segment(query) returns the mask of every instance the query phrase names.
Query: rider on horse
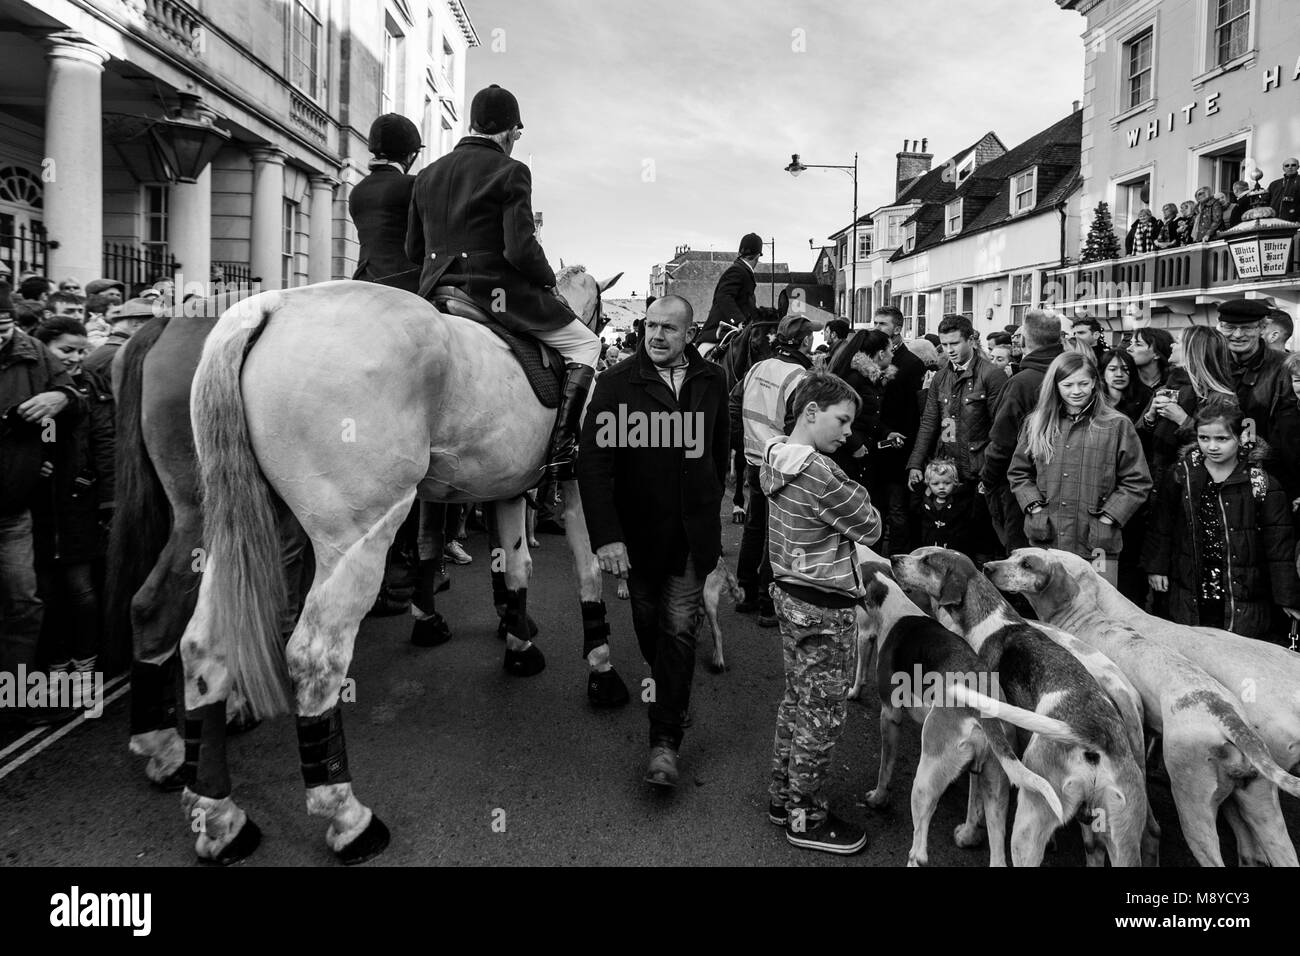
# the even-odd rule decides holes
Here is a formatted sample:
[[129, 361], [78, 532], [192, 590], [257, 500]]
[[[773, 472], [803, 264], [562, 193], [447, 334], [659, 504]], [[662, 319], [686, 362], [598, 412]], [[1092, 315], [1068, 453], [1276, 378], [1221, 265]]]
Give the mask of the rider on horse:
[[509, 157], [523, 129], [516, 97], [494, 84], [476, 94], [470, 108], [470, 131], [452, 151], [421, 171], [415, 180], [406, 243], [407, 258], [423, 264], [418, 293], [432, 299], [437, 288], [451, 286], [467, 294], [509, 331], [539, 339], [558, 350], [567, 362], [561, 398], [546, 460], [549, 473], [558, 480], [574, 479], [579, 421], [600, 352], [600, 338], [582, 323], [555, 288], [557, 279], [536, 237], [531, 201], [531, 175], [528, 166]]
[[737, 260], [723, 272], [717, 283], [709, 315], [693, 343], [697, 346], [719, 343], [724, 336], [720, 325], [725, 322], [738, 330], [748, 324], [756, 315], [756, 288], [755, 269], [761, 256], [763, 243], [761, 237], [750, 232], [741, 239]]
[[418, 292], [420, 267], [408, 260], [404, 249], [412, 190], [415, 179], [408, 171], [422, 148], [421, 137], [414, 123], [400, 114], [390, 113], [379, 116], [370, 127], [368, 147], [374, 158], [370, 165], [370, 173], [352, 189], [349, 199], [349, 211], [357, 230], [359, 245], [358, 265], [352, 279], [381, 283], [414, 292]]

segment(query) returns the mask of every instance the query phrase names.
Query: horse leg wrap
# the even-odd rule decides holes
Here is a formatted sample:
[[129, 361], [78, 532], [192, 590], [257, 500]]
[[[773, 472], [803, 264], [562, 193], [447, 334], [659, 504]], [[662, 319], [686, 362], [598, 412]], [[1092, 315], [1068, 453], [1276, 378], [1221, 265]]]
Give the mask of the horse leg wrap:
[[185, 752], [184, 777], [190, 789], [200, 796], [221, 800], [229, 796], [232, 788], [226, 757], [226, 703], [224, 699], [187, 712], [185, 719]]
[[526, 642], [531, 640], [526, 609], [527, 597], [527, 587], [512, 591], [506, 591], [506, 611], [505, 620], [507, 631], [521, 640]]
[[305, 785], [309, 788], [350, 782], [352, 778], [349, 772], [340, 704], [336, 703], [329, 711], [314, 717], [298, 716], [297, 723], [300, 757]]
[[497, 608], [499, 614], [502, 614], [507, 604], [508, 597], [508, 591], [506, 585], [504, 571], [491, 570], [491, 580], [494, 606]]
[[581, 609], [583, 625], [583, 656], [584, 660], [595, 649], [607, 643], [610, 633], [610, 628], [606, 618], [606, 606], [603, 600], [581, 602]]
[[132, 663], [130, 675], [131, 698], [130, 711], [130, 730], [133, 735], [175, 727], [175, 709], [174, 700], [169, 703], [168, 684], [173, 675], [167, 666], [151, 664], [136, 661]]

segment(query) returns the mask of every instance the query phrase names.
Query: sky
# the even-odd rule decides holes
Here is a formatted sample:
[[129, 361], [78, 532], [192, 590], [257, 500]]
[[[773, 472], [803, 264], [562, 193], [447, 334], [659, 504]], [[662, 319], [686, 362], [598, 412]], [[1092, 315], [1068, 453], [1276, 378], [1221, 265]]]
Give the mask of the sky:
[[1048, 0], [728, 0], [465, 0], [482, 45], [467, 54], [465, 110], [476, 90], [495, 82], [517, 95], [525, 132], [513, 155], [532, 166], [534, 210], [543, 212], [542, 242], [552, 265], [582, 263], [600, 279], [624, 272], [609, 296], [644, 296], [651, 264], [671, 259], [677, 246], [732, 252], [750, 230], [775, 241], [776, 261], [805, 272], [829, 234], [851, 223], [851, 176], [835, 170], [809, 170], [796, 179], [783, 170], [794, 152], [806, 163], [848, 165], [859, 152], [859, 215], [894, 199], [895, 155], [907, 140], [927, 139], [936, 166], [992, 129], [1009, 148], [1065, 117], [1082, 94], [1084, 18]]

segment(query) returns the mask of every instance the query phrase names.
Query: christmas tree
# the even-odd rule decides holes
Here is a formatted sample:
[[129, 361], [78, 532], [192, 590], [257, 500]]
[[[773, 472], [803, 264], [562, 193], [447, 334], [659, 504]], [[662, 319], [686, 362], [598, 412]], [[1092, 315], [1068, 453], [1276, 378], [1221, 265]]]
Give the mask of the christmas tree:
[[1118, 238], [1115, 234], [1110, 213], [1106, 202], [1102, 201], [1096, 207], [1093, 220], [1086, 238], [1086, 243], [1081, 255], [1081, 263], [1087, 263], [1120, 258], [1122, 253]]

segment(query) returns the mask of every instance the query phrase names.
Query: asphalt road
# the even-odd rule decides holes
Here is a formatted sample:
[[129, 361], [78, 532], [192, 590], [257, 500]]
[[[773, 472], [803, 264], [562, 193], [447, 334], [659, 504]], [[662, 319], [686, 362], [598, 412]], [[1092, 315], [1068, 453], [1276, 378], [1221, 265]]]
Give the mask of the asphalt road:
[[[908, 798], [919, 746], [919, 727], [904, 728], [891, 808], [877, 813], [862, 802], [875, 781], [879, 755], [876, 699], [853, 707], [836, 755], [829, 795], [836, 812], [868, 826], [868, 849], [845, 859], [792, 848], [766, 818], [768, 764], [782, 668], [778, 634], [725, 606], [721, 616], [730, 671], [709, 672], [707, 634], [702, 635], [691, 708], [695, 722], [683, 745], [682, 786], [667, 795], [641, 782], [647, 747], [647, 717], [637, 691], [647, 672], [632, 637], [629, 608], [606, 582], [615, 664], [635, 693], [632, 702], [617, 711], [596, 711], [588, 706], [573, 568], [562, 538], [543, 535], [528, 600], [548, 666], [539, 676], [522, 680], [505, 675], [490, 594], [485, 536], [476, 533], [468, 546], [475, 563], [453, 570], [453, 586], [439, 604], [456, 631], [450, 644], [427, 650], [408, 645], [409, 617], [370, 619], [362, 625], [352, 669], [356, 701], [345, 705], [345, 725], [356, 792], [391, 828], [394, 842], [373, 865], [743, 865], [904, 866], [912, 836]], [[182, 866], [194, 863], [191, 835], [175, 794], [157, 793], [145, 781], [142, 762], [127, 752], [127, 698], [122, 696], [97, 720], [83, 722], [0, 779], [0, 865]], [[323, 839], [325, 823], [306, 815], [292, 719], [280, 717], [230, 742], [235, 799], [263, 829], [263, 844], [244, 866], [337, 866]], [[967, 786], [959, 780], [942, 799], [930, 832], [930, 865], [986, 866], [988, 849], [961, 850], [952, 843], [952, 831], [964, 818]], [[1163, 833], [1161, 852], [1165, 866], [1192, 866], [1167, 789], [1154, 783], [1149, 789]], [[1081, 838], [1073, 827], [1060, 832], [1045, 866], [1082, 866]], [[1282, 797], [1292, 839], [1300, 839], [1300, 802]], [[0, 772], [50, 735], [45, 733], [0, 759]], [[725, 547], [734, 559], [740, 528], [724, 525]], [[1225, 859], [1236, 860], [1231, 832], [1221, 824]]]

